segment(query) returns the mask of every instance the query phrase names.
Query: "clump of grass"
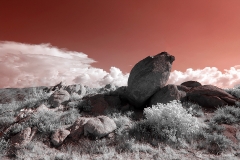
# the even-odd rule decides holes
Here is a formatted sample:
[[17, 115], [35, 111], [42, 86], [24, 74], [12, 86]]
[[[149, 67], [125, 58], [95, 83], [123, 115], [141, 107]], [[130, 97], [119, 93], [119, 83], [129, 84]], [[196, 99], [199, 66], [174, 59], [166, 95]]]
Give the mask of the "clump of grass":
[[66, 144], [66, 146], [63, 146], [61, 150], [61, 151], [66, 152], [77, 152], [81, 154], [91, 154], [89, 155], [96, 154], [101, 154], [105, 153], [109, 151], [109, 147], [107, 146], [111, 145], [108, 143], [110, 142], [105, 139], [100, 139], [93, 141], [92, 141], [88, 139], [83, 139], [78, 143], [80, 144]]
[[132, 117], [134, 113], [130, 111], [123, 114], [120, 112], [119, 112], [115, 111], [117, 112], [112, 112], [107, 114], [107, 116], [114, 120], [115, 124], [116, 122], [117, 130], [115, 130], [115, 133], [120, 136], [125, 134], [125, 132], [127, 132], [131, 126], [133, 122], [131, 117]]
[[63, 112], [58, 112], [50, 110], [51, 111], [40, 111], [33, 114], [31, 116], [28, 120], [22, 123], [14, 125], [11, 130], [11, 133], [15, 133], [20, 132], [23, 128], [36, 126], [39, 129], [37, 130], [43, 133], [43, 134], [47, 134], [51, 133], [55, 130], [62, 127], [64, 125], [69, 125], [73, 124], [78, 117], [80, 117], [80, 115], [76, 109], [70, 109], [70, 110]]
[[198, 117], [203, 117], [204, 115], [203, 111], [201, 106], [195, 103], [189, 102], [183, 102], [182, 105], [187, 111], [187, 112], [193, 116]]
[[235, 124], [240, 122], [240, 108], [238, 108], [231, 106], [226, 106], [223, 108], [218, 108], [215, 112], [214, 117], [212, 119], [215, 123], [222, 124]]
[[50, 95], [50, 94], [45, 92], [42, 88], [32, 87], [33, 88], [28, 88], [28, 93], [26, 97], [25, 96], [26, 101], [28, 99], [34, 98], [39, 99], [47, 99]]
[[6, 116], [0, 117], [0, 128], [3, 128], [10, 125], [15, 122], [15, 118], [12, 116], [8, 116], [4, 115]]
[[236, 85], [234, 88], [225, 89], [226, 93], [227, 92], [235, 97], [240, 98], [240, 85]]
[[0, 140], [0, 158], [6, 155], [7, 153], [8, 147], [9, 149], [9, 142], [2, 138]]
[[194, 135], [199, 132], [200, 128], [198, 120], [190, 114], [188, 114], [186, 110], [183, 108], [181, 103], [177, 101], [173, 101], [167, 104], [161, 104], [153, 105], [150, 109], [150, 107], [144, 109], [144, 112], [146, 119], [143, 120], [136, 123], [131, 131], [131, 134], [136, 137], [140, 137], [142, 138], [146, 137], [148, 140], [151, 136], [151, 139], [157, 139], [161, 141], [169, 142], [174, 144], [178, 144], [180, 142], [184, 139], [188, 139]]
[[217, 155], [220, 155], [222, 152], [227, 150], [231, 148], [232, 142], [223, 135], [222, 134], [214, 133], [203, 132], [198, 135], [200, 140], [198, 144], [198, 148], [201, 149], [206, 149], [209, 153]]
[[218, 124], [212, 120], [210, 120], [210, 122], [208, 124], [208, 128], [207, 128], [204, 130], [208, 133], [215, 133], [213, 132], [220, 134], [224, 131], [224, 127], [223, 126]]

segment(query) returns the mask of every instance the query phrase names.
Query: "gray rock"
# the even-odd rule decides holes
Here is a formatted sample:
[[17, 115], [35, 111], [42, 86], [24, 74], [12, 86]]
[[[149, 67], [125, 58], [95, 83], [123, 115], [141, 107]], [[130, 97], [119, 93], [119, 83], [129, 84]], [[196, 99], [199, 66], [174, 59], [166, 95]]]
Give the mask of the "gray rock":
[[49, 98], [49, 104], [54, 108], [58, 107], [64, 102], [68, 101], [70, 98], [70, 97], [69, 93], [65, 90], [59, 89], [61, 90], [56, 90]]
[[176, 100], [180, 100], [184, 95], [184, 93], [185, 93], [186, 96], [186, 93], [184, 92], [183, 92], [179, 91], [176, 85], [170, 84], [162, 88], [153, 95], [150, 99], [150, 106], [155, 105], [158, 103], [162, 103], [165, 104], [170, 102], [171, 101]]
[[41, 104], [36, 110], [36, 112], [46, 112], [50, 110], [48, 107], [43, 104]]
[[114, 121], [108, 117], [106, 116], [97, 116], [99, 117], [89, 119], [85, 125], [84, 126], [84, 136], [88, 136], [89, 135], [93, 136], [97, 138], [101, 138], [108, 135], [110, 133], [114, 131], [117, 127]]
[[106, 136], [110, 133], [114, 131], [117, 127], [114, 121], [108, 117], [106, 116], [99, 116], [97, 117], [81, 117], [76, 120], [72, 126], [67, 129], [71, 131], [70, 132], [69, 137], [75, 140], [77, 140], [79, 139], [81, 135], [88, 136], [90, 135], [95, 137], [96, 138], [100, 138]]
[[137, 63], [133, 68], [130, 73], [127, 90], [128, 94], [128, 98], [131, 104], [138, 108], [141, 107], [145, 107], [146, 101], [160, 88], [164, 87], [168, 80], [171, 71], [172, 63], [175, 59], [175, 57], [170, 55], [166, 52], [163, 52], [159, 54], [152, 57], [149, 56]]
[[65, 129], [57, 129], [51, 136], [51, 142], [52, 142], [54, 146], [58, 146], [61, 145], [66, 138], [70, 133], [70, 131]]
[[89, 119], [90, 118], [85, 117], [81, 117], [77, 119], [72, 126], [70, 126], [67, 130], [71, 131], [70, 132], [69, 137], [73, 139], [73, 140], [77, 140], [79, 139], [82, 134], [83, 136], [84, 130], [84, 126], [87, 122]]

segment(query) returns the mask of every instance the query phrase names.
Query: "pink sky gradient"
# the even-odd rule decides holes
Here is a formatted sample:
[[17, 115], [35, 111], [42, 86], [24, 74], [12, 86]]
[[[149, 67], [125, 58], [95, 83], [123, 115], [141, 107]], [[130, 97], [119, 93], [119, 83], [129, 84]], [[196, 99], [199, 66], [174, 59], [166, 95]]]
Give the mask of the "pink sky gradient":
[[[240, 1], [238, 0], [180, 0], [153, 0], [149, 1], [141, 0], [102, 0], [82, 1], [84, 0], [61, 1], [53, 0], [49, 1], [45, 0], [21, 0], [17, 1], [0, 1], [0, 34], [1, 48], [0, 57], [2, 66], [0, 70], [1, 76], [1, 80], [0, 87], [21, 87], [31, 85], [38, 85], [53, 84], [62, 79], [68, 83], [77, 82], [88, 83], [92, 80], [102, 85], [108, 82], [120, 85], [125, 85], [127, 75], [135, 63], [147, 56], [156, 54], [163, 51], [166, 51], [175, 56], [176, 59], [173, 64], [172, 73], [169, 82], [178, 84], [185, 80], [198, 80], [204, 83], [209, 83], [223, 87], [230, 87], [240, 82], [239, 69], [240, 61]], [[56, 46], [55, 51], [45, 51], [49, 46], [40, 45], [47, 43]], [[36, 44], [36, 49], [28, 51], [29, 44]], [[56, 57], [59, 61], [59, 55], [62, 59], [54, 65], [50, 64]], [[73, 75], [69, 68], [76, 68]], [[121, 76], [122, 83], [116, 80]], [[42, 65], [46, 65], [37, 68], [35, 64]], [[6, 41], [8, 41], [8, 48], [6, 48]], [[74, 52], [75, 55], [66, 56]], [[63, 52], [65, 47], [68, 52]], [[40, 79], [43, 75], [46, 79]], [[98, 62], [92, 64], [93, 60]], [[39, 52], [43, 56], [37, 55]], [[53, 53], [56, 54], [53, 59]], [[76, 58], [76, 55], [81, 56]]]

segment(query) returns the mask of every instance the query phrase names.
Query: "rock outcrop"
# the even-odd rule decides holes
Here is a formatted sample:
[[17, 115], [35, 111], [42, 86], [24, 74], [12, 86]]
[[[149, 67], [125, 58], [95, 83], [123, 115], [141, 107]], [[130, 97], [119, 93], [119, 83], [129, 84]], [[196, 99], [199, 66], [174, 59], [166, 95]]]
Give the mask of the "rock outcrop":
[[132, 68], [128, 81], [128, 85], [127, 90], [128, 94], [128, 98], [131, 104], [135, 106], [136, 108], [145, 107], [146, 101], [160, 88], [164, 87], [166, 83], [167, 82], [171, 71], [172, 63], [175, 59], [175, 57], [170, 55], [166, 52], [163, 52], [159, 54], [152, 57], [149, 56], [139, 62]]
[[188, 81], [184, 82], [181, 84], [182, 86], [191, 87], [191, 88], [194, 87], [202, 86], [202, 84], [196, 81]]
[[99, 94], [89, 97], [85, 97], [83, 98], [86, 103], [85, 105], [87, 105], [81, 107], [83, 111], [91, 112], [94, 115], [100, 115], [104, 114], [105, 111], [113, 109], [113, 108], [117, 108], [121, 106], [121, 101], [118, 96], [110, 96]]
[[202, 85], [204, 86], [200, 86], [192, 88], [187, 94], [185, 99], [189, 101], [192, 101], [198, 103], [200, 106], [205, 107], [211, 108], [215, 108], [219, 106], [230, 105], [235, 105], [236, 102], [239, 101], [239, 100], [222, 89], [212, 85]]
[[54, 108], [59, 107], [61, 104], [62, 103], [69, 100], [70, 96], [68, 92], [66, 90], [60, 89], [61, 90], [56, 90], [49, 98], [49, 104]]
[[84, 136], [88, 136], [89, 135], [93, 136], [97, 138], [101, 138], [108, 135], [110, 133], [114, 131], [117, 127], [114, 121], [108, 117], [106, 116], [100, 116], [93, 118], [89, 119], [85, 125], [84, 126]]
[[106, 136], [110, 133], [114, 131], [117, 127], [114, 121], [108, 117], [106, 116], [98, 116], [96, 117], [81, 117], [76, 120], [72, 126], [67, 129], [70, 130], [69, 138], [70, 137], [74, 140], [75, 140], [79, 139], [81, 135], [88, 136], [92, 136], [96, 138], [100, 138]]
[[159, 89], [160, 90], [156, 92], [150, 99], [150, 104], [149, 104], [150, 106], [155, 105], [158, 103], [163, 103], [165, 104], [171, 102], [169, 101], [178, 100], [182, 100], [180, 99], [186, 96], [186, 93], [184, 92], [179, 91], [176, 85], [170, 84], [164, 87]]
[[79, 118], [75, 121], [73, 125], [66, 129], [70, 131], [69, 137], [73, 139], [73, 140], [77, 140], [79, 139], [82, 134], [83, 136], [84, 130], [84, 126], [87, 122], [89, 119], [90, 118], [85, 117], [81, 117]]

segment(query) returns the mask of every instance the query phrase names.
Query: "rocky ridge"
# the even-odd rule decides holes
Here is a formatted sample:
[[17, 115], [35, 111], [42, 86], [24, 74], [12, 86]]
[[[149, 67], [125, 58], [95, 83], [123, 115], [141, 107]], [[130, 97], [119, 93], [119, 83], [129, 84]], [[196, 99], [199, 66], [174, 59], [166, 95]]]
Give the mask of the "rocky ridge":
[[[42, 99], [34, 104], [24, 104], [22, 108], [18, 109], [13, 121], [7, 126], [1, 126], [0, 138], [9, 139], [12, 146], [12, 150], [15, 155], [15, 151], [28, 145], [36, 134], [41, 130], [34, 125], [25, 128], [19, 132], [9, 134], [12, 128], [17, 124], [26, 122], [34, 116], [43, 113], [48, 113], [56, 112], [56, 114], [62, 114], [71, 110], [77, 110], [81, 116], [74, 119], [74, 122], [69, 123], [51, 132], [49, 137], [50, 145], [57, 148], [71, 141], [78, 141], [85, 137], [93, 137], [93, 139], [99, 139], [113, 134], [118, 127], [115, 121], [110, 117], [106, 116], [108, 113], [116, 110], [124, 113], [128, 111], [132, 111], [136, 113], [136, 120], [143, 119], [143, 114], [138, 114], [140, 109], [140, 113], [146, 107], [162, 103], [166, 104], [174, 100], [185, 102], [192, 102], [197, 104], [206, 109], [216, 109], [222, 107], [235, 105], [240, 102], [239, 98], [232, 95], [222, 89], [212, 85], [204, 85], [195, 81], [188, 81], [178, 85], [170, 84], [166, 85], [171, 71], [172, 63], [176, 58], [165, 51], [155, 56], [146, 58], [142, 60], [135, 65], [130, 73], [128, 82], [128, 86], [122, 86], [120, 87], [109, 84], [101, 88], [91, 88], [78, 84], [66, 86], [61, 83], [54, 86], [46, 87], [27, 88], [19, 89], [0, 89], [0, 102], [5, 105], [13, 101], [20, 101], [27, 100], [32, 93], [35, 93], [38, 97], [40, 93], [47, 95], [47, 99]], [[226, 129], [223, 133], [230, 138], [234, 143], [238, 143], [236, 136], [237, 128], [227, 125], [223, 125]]]

